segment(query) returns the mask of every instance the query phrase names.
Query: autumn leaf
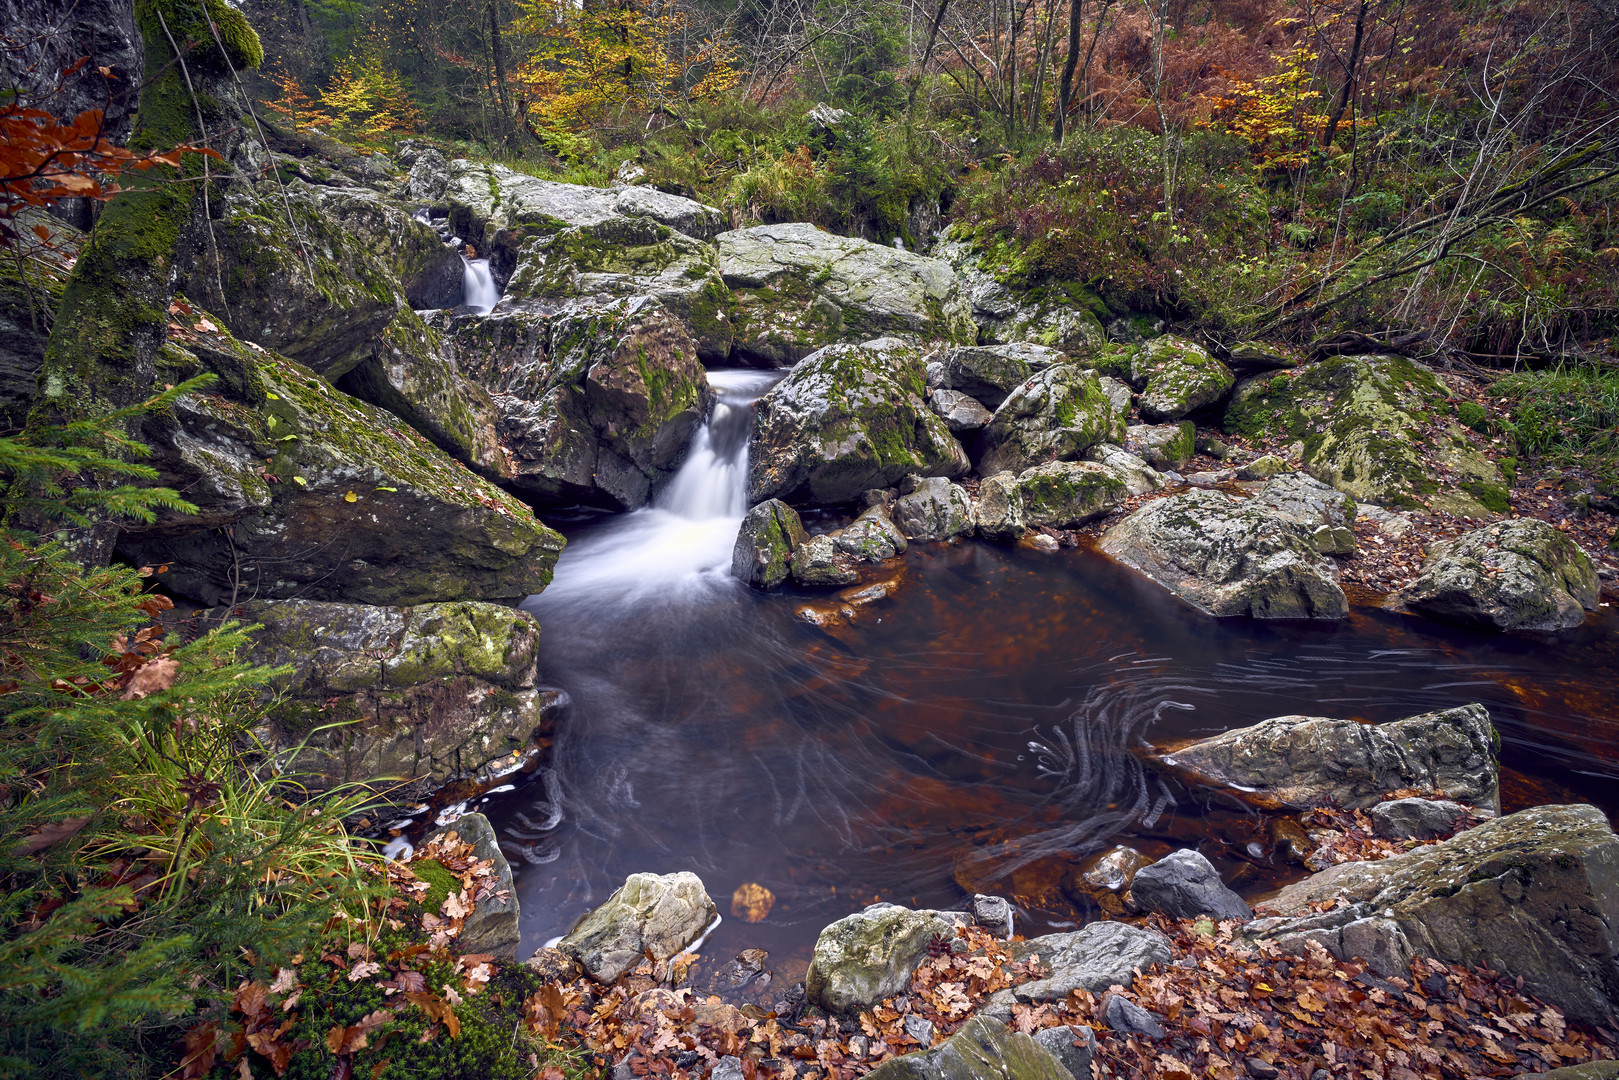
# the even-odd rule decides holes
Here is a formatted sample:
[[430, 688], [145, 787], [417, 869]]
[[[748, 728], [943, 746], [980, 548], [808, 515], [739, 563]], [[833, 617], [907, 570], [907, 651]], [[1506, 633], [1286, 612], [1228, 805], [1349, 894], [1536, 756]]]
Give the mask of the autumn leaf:
[[362, 961], [357, 963], [348, 974], [347, 978], [349, 982], [357, 982], [378, 973], [382, 970], [381, 964], [374, 961]]
[[297, 984], [296, 972], [289, 968], [280, 968], [277, 973], [269, 988], [269, 992], [273, 994], [285, 994], [291, 991]]
[[220, 1032], [213, 1022], [205, 1022], [188, 1030], [184, 1038], [184, 1054], [180, 1063], [180, 1077], [184, 1080], [192, 1080], [205, 1076], [212, 1071], [220, 1046]]
[[440, 913], [450, 920], [464, 918], [471, 910], [466, 904], [463, 896], [453, 893], [446, 897], [441, 905]]
[[449, 1003], [432, 993], [406, 993], [406, 999], [411, 1003], [421, 1008], [434, 1020], [441, 1021], [452, 1039], [458, 1038], [460, 1031], [460, 1023]]
[[179, 662], [167, 657], [158, 657], [148, 661], [129, 675], [121, 700], [125, 701], [142, 698], [156, 692], [172, 688], [178, 676], [180, 668]]
[[759, 884], [750, 882], [741, 885], [734, 891], [731, 903], [731, 910], [734, 917], [739, 918], [748, 923], [759, 923], [768, 916], [775, 902], [775, 896], [769, 889]]
[[13, 855], [21, 856], [35, 853], [76, 834], [90, 821], [89, 815], [67, 819], [44, 826], [39, 832], [31, 835], [13, 849]]

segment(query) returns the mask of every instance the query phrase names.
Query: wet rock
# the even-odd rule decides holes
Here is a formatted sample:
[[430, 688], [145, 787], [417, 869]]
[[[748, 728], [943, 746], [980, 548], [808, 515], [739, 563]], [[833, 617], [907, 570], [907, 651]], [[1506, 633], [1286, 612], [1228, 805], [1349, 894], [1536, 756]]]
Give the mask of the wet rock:
[[283, 769], [313, 789], [391, 777], [440, 785], [529, 748], [548, 712], [561, 707], [559, 692], [536, 688], [535, 651], [539, 628], [526, 613], [494, 604], [458, 602], [395, 607], [289, 600], [248, 602], [239, 608], [241, 621], [262, 624], [248, 658], [255, 664], [292, 669], [272, 681], [266, 719], [255, 735]]
[[1102, 443], [1086, 451], [1082, 459], [1100, 464], [1111, 470], [1123, 480], [1130, 495], [1141, 495], [1158, 489], [1165, 484], [1166, 479], [1139, 457], [1111, 443]]
[[425, 148], [416, 154], [409, 168], [409, 172], [398, 195], [412, 203], [437, 203], [442, 199], [450, 180], [450, 164], [436, 148]]
[[1147, 1010], [1118, 994], [1109, 995], [1102, 1011], [1103, 1019], [1110, 1029], [1125, 1035], [1139, 1035], [1155, 1040], [1163, 1039], [1166, 1033], [1162, 1026]]
[[1073, 460], [1098, 443], [1123, 441], [1124, 422], [1101, 390], [1095, 374], [1064, 363], [1038, 372], [1017, 387], [996, 410], [992, 421], [983, 431], [985, 451], [977, 467], [981, 474], [990, 475], [1005, 470], [1021, 470], [1053, 460]]
[[1064, 889], [1089, 899], [1109, 915], [1118, 916], [1125, 912], [1123, 897], [1129, 890], [1137, 871], [1151, 864], [1152, 860], [1132, 847], [1118, 845], [1095, 856], [1080, 867], [1079, 872], [1064, 882]]
[[1299, 808], [1330, 804], [1348, 809], [1373, 806], [1392, 790], [1411, 789], [1423, 794], [1446, 795], [1462, 803], [1494, 811], [1499, 808], [1498, 773], [1495, 752], [1498, 737], [1482, 704], [1473, 704], [1376, 725], [1317, 717], [1282, 716], [1197, 741], [1157, 759], [1199, 782], [1236, 789], [1262, 804]]
[[976, 337], [969, 308], [948, 263], [858, 239], [835, 236], [806, 223], [761, 226], [719, 234], [717, 270], [733, 293], [736, 348], [746, 358], [771, 364], [791, 364], [832, 343], [894, 335], [915, 339], [968, 343]]
[[1010, 902], [1002, 897], [980, 894], [974, 894], [969, 901], [969, 910], [975, 923], [996, 937], [1007, 940], [1012, 939], [1015, 923], [1014, 910]]
[[[1587, 1023], [1612, 1025], [1619, 993], [1619, 841], [1600, 809], [1587, 805], [1537, 807], [1490, 821], [1452, 838], [1380, 861], [1343, 863], [1285, 888], [1261, 905], [1262, 914], [1277, 916], [1250, 924], [1250, 934], [1280, 940], [1290, 933], [1320, 931], [1331, 952], [1330, 927], [1312, 926], [1310, 904], [1341, 899], [1349, 905], [1327, 915], [1340, 919], [1384, 919], [1397, 927], [1413, 954], [1523, 978], [1525, 991], [1562, 1009], [1572, 1019]], [[1340, 955], [1350, 955], [1340, 941]]]
[[520, 939], [519, 922], [520, 912], [510, 865], [502, 853], [493, 827], [483, 814], [469, 813], [457, 818], [452, 824], [429, 831], [423, 841], [452, 833], [473, 847], [475, 858], [490, 862], [493, 875], [492, 894], [477, 900], [454, 943], [457, 951], [466, 954], [486, 954], [509, 963], [515, 963]]
[[653, 487], [676, 472], [713, 396], [685, 326], [654, 298], [642, 296], [602, 302], [575, 300], [545, 311], [519, 311], [428, 320], [442, 323], [447, 353], [466, 375], [489, 392], [499, 415], [498, 436], [510, 459], [511, 484], [528, 498], [543, 502], [583, 502], [625, 510], [646, 504]]
[[709, 1075], [711, 1080], [746, 1080], [741, 1059], [732, 1055], [728, 1055], [720, 1058]]
[[1009, 1030], [1005, 1025], [979, 1016], [970, 1020], [949, 1039], [934, 1048], [889, 1059], [867, 1074], [872, 1080], [1072, 1080], [1067, 1068], [1029, 1035]]
[[981, 340], [993, 344], [1033, 342], [1076, 356], [1107, 341], [1100, 319], [1111, 314], [1099, 298], [1076, 285], [1022, 289], [1001, 284], [983, 264], [983, 254], [974, 242], [966, 238], [952, 225], [934, 249], [935, 255], [950, 262], [959, 277]]
[[975, 399], [959, 391], [944, 389], [932, 389], [928, 396], [930, 408], [943, 419], [951, 432], [958, 436], [980, 430], [992, 420], [993, 414]]
[[1225, 365], [1194, 343], [1171, 334], [1153, 339], [1138, 348], [1131, 365], [1131, 381], [1144, 389], [1137, 405], [1143, 418], [1154, 423], [1179, 421], [1196, 411], [1215, 404], [1236, 384], [1235, 376]]
[[8, 87], [17, 87], [29, 107], [45, 109], [63, 123], [71, 123], [82, 111], [104, 110], [104, 136], [121, 147], [128, 139], [143, 69], [143, 47], [131, 6], [118, 0], [9, 0], [0, 6], [0, 21], [5, 25], [8, 46], [0, 57], [0, 75]]
[[1168, 963], [1172, 956], [1170, 940], [1158, 932], [1119, 922], [1105, 921], [1092, 923], [1075, 932], [1045, 935], [1014, 946], [1014, 953], [1020, 957], [1036, 954], [1052, 974], [1046, 977], [1013, 987], [1016, 1000], [1023, 1002], [1057, 1001], [1066, 998], [1074, 989], [1082, 988], [1098, 994], [1115, 985], [1131, 986], [1137, 970], [1144, 971], [1155, 963]]
[[1375, 804], [1369, 811], [1375, 835], [1385, 839], [1432, 839], [1454, 832], [1460, 823], [1466, 823], [1468, 808], [1448, 800], [1410, 797]]
[[756, 981], [766, 974], [766, 963], [769, 953], [760, 949], [745, 949], [716, 972], [710, 981], [710, 990], [716, 993], [733, 993]]
[[[22, 429], [35, 396], [38, 376], [43, 363], [52, 321], [61, 299], [66, 273], [33, 272], [23, 275], [18, 272], [16, 261], [7, 261], [0, 269], [0, 422], [6, 429]], [[31, 246], [32, 231], [26, 227], [17, 229], [19, 246]], [[64, 232], [66, 227], [53, 220], [45, 227]], [[21, 265], [30, 266], [33, 261], [25, 260]]]
[[1275, 455], [1267, 454], [1250, 461], [1238, 470], [1238, 479], [1249, 481], [1267, 480], [1289, 471], [1289, 466], [1283, 459]]
[[1018, 475], [1016, 482], [1023, 509], [1023, 522], [1027, 527], [1045, 526], [1072, 528], [1105, 515], [1129, 498], [1129, 488], [1116, 472], [1105, 466], [1086, 461], [1057, 461], [1027, 469]]
[[825, 534], [809, 538], [795, 550], [791, 564], [792, 577], [796, 583], [809, 586], [833, 586], [846, 585], [858, 580], [858, 573], [849, 565], [851, 560], [837, 548], [833, 536]]
[[784, 581], [791, 571], [791, 563], [794, 553], [808, 538], [797, 512], [779, 500], [771, 499], [754, 506], [744, 518], [733, 550], [732, 576], [756, 588], [770, 589]]
[[829, 925], [818, 936], [805, 985], [810, 1000], [830, 1012], [844, 1013], [866, 1008], [905, 989], [935, 937], [953, 941], [956, 927], [966, 921], [962, 913], [908, 909], [887, 903], [874, 905]]
[[893, 511], [893, 519], [907, 538], [917, 541], [945, 541], [972, 531], [972, 505], [965, 489], [941, 477], [916, 478], [912, 491], [897, 499]]
[[917, 1042], [924, 1049], [932, 1047], [935, 1037], [935, 1028], [932, 1022], [915, 1013], [907, 1013], [903, 1021], [903, 1029], [906, 1035]]
[[1343, 618], [1349, 609], [1334, 565], [1318, 553], [1312, 530], [1258, 503], [1211, 490], [1194, 490], [1147, 504], [1105, 533], [1101, 550], [1159, 583], [1202, 611], [1220, 616], [1249, 614], [1257, 618]]
[[668, 875], [634, 874], [601, 906], [587, 914], [558, 944], [558, 950], [575, 957], [595, 981], [609, 985], [641, 962], [648, 951], [656, 961], [670, 958], [694, 942], [717, 917], [717, 908], [694, 873], [682, 872]]
[[221, 373], [221, 392], [187, 395], [164, 414], [145, 420], [142, 441], [153, 447], [160, 483], [180, 489], [199, 508], [195, 514], [164, 513], [152, 524], [133, 524], [122, 532], [118, 549], [140, 565], [169, 565], [158, 580], [181, 594], [211, 605], [242, 596], [296, 597], [374, 604], [412, 604], [439, 600], [521, 598], [546, 586], [563, 540], [537, 520], [529, 507], [477, 476], [390, 414], [336, 391], [306, 368], [267, 351], [250, 348], [221, 333], [194, 352], [167, 345], [160, 356], [160, 377], [174, 383], [206, 369]]
[[1279, 1069], [1259, 1057], [1251, 1057], [1245, 1060], [1245, 1070], [1253, 1080], [1276, 1080], [1280, 1075]]
[[1179, 469], [1195, 455], [1195, 427], [1190, 421], [1177, 424], [1147, 425], [1132, 425], [1127, 427], [1124, 449], [1142, 459], [1155, 468], [1163, 471]]
[[1619, 1061], [1606, 1060], [1553, 1069], [1539, 1074], [1539, 1080], [1616, 1080], [1619, 1076]]
[[1062, 1064], [1074, 1080], [1091, 1080], [1091, 1067], [1096, 1045], [1095, 1035], [1090, 1028], [1082, 1025], [1062, 1025], [1038, 1030], [1032, 1034], [1035, 1041]]
[[1269, 479], [1254, 494], [1254, 504], [1268, 508], [1275, 516], [1298, 522], [1308, 530], [1315, 549], [1323, 554], [1342, 555], [1354, 554], [1356, 544], [1353, 527], [1357, 512], [1356, 503], [1349, 496], [1303, 473], [1285, 473]]
[[849, 526], [829, 534], [836, 551], [858, 562], [871, 563], [884, 561], [902, 553], [907, 549], [908, 543], [903, 533], [890, 517], [885, 506], [879, 503], [868, 508]]
[[982, 481], [973, 511], [975, 528], [981, 536], [994, 540], [1015, 541], [1027, 531], [1023, 515], [1022, 494], [1015, 475], [1009, 471], [990, 476]]
[[1577, 544], [1551, 525], [1530, 517], [1487, 526], [1448, 542], [1432, 545], [1417, 580], [1398, 595], [1397, 602], [1414, 613], [1489, 630], [1557, 630], [1581, 626], [1587, 610], [1596, 609], [1600, 589], [1593, 563]]
[[757, 403], [750, 455], [749, 498], [756, 501], [771, 497], [820, 505], [850, 502], [868, 488], [892, 486], [908, 475], [956, 477], [966, 474], [971, 463], [942, 420], [926, 406], [922, 363], [917, 351], [890, 337], [857, 345], [831, 345], [805, 358]]
[[1208, 859], [1194, 849], [1181, 849], [1138, 871], [1131, 886], [1131, 894], [1139, 907], [1175, 918], [1193, 918], [1204, 915], [1216, 918], [1246, 921], [1252, 917], [1251, 908], [1237, 894], [1227, 887]]
[[942, 388], [964, 392], [990, 410], [998, 408], [1010, 394], [1036, 372], [1064, 362], [1066, 358], [1057, 350], [1041, 345], [1020, 342], [1013, 344], [963, 347], [950, 350], [941, 359], [936, 379], [929, 382]]
[[[1435, 425], [1434, 418], [1449, 415], [1448, 393], [1429, 368], [1402, 356], [1335, 356], [1299, 369], [1247, 378], [1233, 394], [1225, 413], [1225, 430], [1253, 439], [1280, 438], [1300, 440], [1302, 460], [1310, 474], [1359, 500], [1397, 509], [1433, 508], [1468, 517], [1488, 517], [1490, 512], [1481, 499], [1505, 506], [1506, 488], [1496, 465], [1474, 445], [1465, 429], [1455, 424]], [[1441, 484], [1446, 470], [1457, 476], [1453, 484]]]
[[[450, 307], [462, 302], [464, 265], [459, 254], [444, 244], [435, 228], [415, 218], [409, 208], [370, 189], [353, 186], [310, 185], [305, 189], [324, 215], [340, 226], [396, 279], [411, 307]], [[442, 299], [443, 303], [419, 302]]]

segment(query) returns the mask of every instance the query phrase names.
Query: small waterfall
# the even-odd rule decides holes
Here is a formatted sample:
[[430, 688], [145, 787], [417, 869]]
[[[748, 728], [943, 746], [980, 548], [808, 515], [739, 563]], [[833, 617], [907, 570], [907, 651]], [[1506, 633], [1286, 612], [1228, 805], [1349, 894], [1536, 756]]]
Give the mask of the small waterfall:
[[475, 309], [481, 314], [487, 314], [500, 299], [500, 293], [494, 281], [488, 259], [468, 259], [463, 257], [464, 268], [463, 279], [463, 303]]

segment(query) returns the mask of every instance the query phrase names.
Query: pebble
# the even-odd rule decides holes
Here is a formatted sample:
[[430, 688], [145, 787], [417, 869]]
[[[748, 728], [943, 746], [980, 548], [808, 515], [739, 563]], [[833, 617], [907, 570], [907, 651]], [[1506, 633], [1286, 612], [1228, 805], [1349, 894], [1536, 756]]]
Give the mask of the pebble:
[[1279, 1075], [1279, 1069], [1257, 1057], [1249, 1057], [1245, 1064], [1248, 1075], [1256, 1080], [1275, 1080]]

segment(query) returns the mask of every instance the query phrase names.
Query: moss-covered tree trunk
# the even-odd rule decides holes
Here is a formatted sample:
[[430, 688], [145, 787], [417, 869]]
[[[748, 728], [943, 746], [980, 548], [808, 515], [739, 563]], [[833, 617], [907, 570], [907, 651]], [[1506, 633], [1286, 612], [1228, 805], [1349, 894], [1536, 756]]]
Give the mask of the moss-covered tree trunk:
[[[153, 391], [155, 359], [166, 338], [170, 302], [199, 245], [207, 242], [206, 204], [218, 205], [219, 189], [234, 171], [228, 160], [250, 132], [234, 72], [258, 66], [263, 56], [257, 35], [242, 15], [219, 0], [134, 0], [134, 14], [144, 47], [143, 83], [130, 145], [133, 149], [166, 151], [182, 145], [207, 146], [219, 152], [220, 159], [187, 154], [178, 168], [158, 167], [130, 176], [101, 216], [67, 284], [49, 342], [28, 428], [42, 438], [67, 420], [103, 415], [140, 401]], [[117, 528], [109, 522], [70, 539], [86, 562], [106, 561]]]

